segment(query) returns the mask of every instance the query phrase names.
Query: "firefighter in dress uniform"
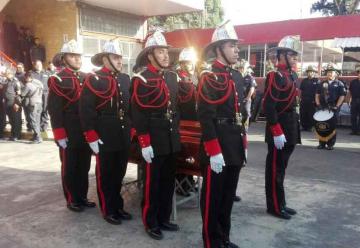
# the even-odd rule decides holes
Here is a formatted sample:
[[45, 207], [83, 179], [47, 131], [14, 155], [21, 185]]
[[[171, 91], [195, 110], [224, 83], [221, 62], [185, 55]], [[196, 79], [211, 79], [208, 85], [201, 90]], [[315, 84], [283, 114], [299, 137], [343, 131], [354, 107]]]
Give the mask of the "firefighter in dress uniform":
[[96, 157], [96, 170], [97, 190], [99, 201], [100, 209], [104, 219], [111, 224], [117, 225], [121, 224], [123, 220], [129, 220], [133, 217], [124, 210], [124, 201], [121, 195], [121, 190], [124, 176], [126, 172], [130, 148], [130, 143], [131, 139], [130, 135], [131, 125], [129, 115], [129, 103], [130, 97], [129, 93], [130, 83], [130, 79], [128, 75], [121, 72], [122, 66], [122, 51], [118, 40], [112, 40], [105, 43], [101, 53], [96, 54], [90, 59], [95, 66], [103, 67], [92, 75], [87, 76], [80, 99], [80, 115], [85, 138]]
[[[179, 112], [181, 120], [194, 121], [198, 120], [197, 116], [196, 103], [196, 86], [194, 82], [195, 64], [197, 60], [195, 49], [191, 48], [185, 48], [180, 52], [178, 62], [179, 60], [179, 69], [177, 70], [179, 89], [178, 98]], [[189, 184], [194, 185], [195, 183], [192, 175], [186, 175], [179, 174], [175, 176], [180, 184], [181, 188], [177, 192], [178, 194], [186, 196], [191, 196], [189, 191], [191, 187]]]
[[241, 81], [241, 76], [239, 72], [231, 67], [237, 62], [239, 55], [239, 51], [238, 46], [239, 40], [233, 26], [228, 21], [214, 30], [211, 43], [207, 45], [203, 53], [203, 59], [215, 58], [210, 71], [203, 71], [198, 86], [198, 116], [202, 131], [201, 154], [201, 167], [204, 180], [201, 195], [201, 209], [203, 224], [203, 228], [202, 232], [204, 247], [208, 248], [229, 247], [239, 247], [230, 241], [231, 213], [240, 172], [245, 160], [245, 151], [244, 140], [245, 132], [242, 119], [243, 113], [244, 86]]
[[307, 78], [303, 79], [300, 85], [300, 122], [302, 127], [304, 131], [310, 131], [314, 125], [314, 121], [313, 116], [316, 110], [315, 97], [317, 87], [319, 83], [319, 79], [315, 76], [317, 72], [316, 68], [310, 64], [306, 70]]
[[291, 219], [291, 215], [295, 215], [296, 211], [286, 206], [284, 186], [285, 171], [288, 165], [288, 162], [296, 144], [300, 143], [300, 130], [298, 116], [296, 109], [296, 101], [297, 91], [296, 84], [297, 76], [293, 69], [296, 65], [300, 46], [300, 36], [285, 36], [279, 43], [277, 47], [269, 49], [269, 54], [275, 54], [277, 61], [276, 70], [269, 72], [266, 78], [263, 103], [263, 107], [266, 118], [266, 136], [265, 140], [268, 146], [268, 151], [266, 159], [266, 167], [265, 178], [267, 211], [268, 213], [282, 219]]
[[[334, 114], [335, 128], [337, 123], [337, 119], [341, 106], [345, 99], [346, 93], [346, 89], [344, 83], [337, 79], [337, 76], [341, 73], [334, 63], [329, 63], [325, 68], [325, 72], [327, 79], [318, 84], [316, 91], [315, 99], [316, 105], [318, 109], [327, 109], [333, 112]], [[336, 140], [336, 128], [327, 137], [323, 137], [317, 134], [319, 141], [318, 149], [322, 149], [333, 150]]]
[[87, 198], [88, 188], [89, 184], [88, 175], [91, 163], [91, 151], [86, 142], [82, 132], [78, 108], [79, 106], [79, 100], [85, 74], [79, 71], [82, 64], [81, 57], [81, 51], [74, 39], [64, 44], [60, 52], [54, 56], [53, 60], [56, 66], [64, 66], [63, 70], [49, 78], [48, 83], [49, 90], [48, 103], [48, 109], [51, 119], [51, 125], [53, 130], [54, 138], [60, 150], [60, 158], [62, 166], [61, 171], [63, 189], [68, 209], [77, 212], [83, 211], [85, 206], [91, 208], [96, 206], [94, 202], [90, 202]]
[[145, 175], [144, 192], [142, 204], [142, 217], [146, 232], [151, 238], [159, 240], [163, 238], [163, 231], [179, 231], [178, 225], [170, 222], [170, 217], [172, 210], [172, 200], [175, 184], [175, 176], [176, 170], [175, 161], [176, 155], [181, 149], [179, 129], [179, 115], [177, 103], [178, 99], [178, 86], [176, 73], [164, 71], [169, 67], [168, 46], [164, 37], [160, 31], [156, 31], [149, 36], [146, 42], [145, 47], [138, 56], [136, 62], [136, 68], [143, 68], [143, 70], [138, 72], [132, 79], [131, 100], [131, 111], [133, 124], [137, 133], [142, 155], [145, 161]]
[[350, 134], [353, 135], [359, 135], [360, 133], [360, 63], [358, 63], [355, 67], [355, 71], [357, 75], [357, 78], [351, 81], [349, 88], [349, 94], [350, 98], [349, 103], [351, 111], [351, 122], [352, 130]]

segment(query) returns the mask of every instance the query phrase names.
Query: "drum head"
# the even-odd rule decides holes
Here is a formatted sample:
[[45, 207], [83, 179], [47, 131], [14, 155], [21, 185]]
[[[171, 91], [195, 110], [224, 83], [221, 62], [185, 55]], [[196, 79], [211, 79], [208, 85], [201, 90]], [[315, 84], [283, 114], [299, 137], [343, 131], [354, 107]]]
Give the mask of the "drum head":
[[314, 113], [313, 118], [317, 121], [327, 121], [331, 119], [332, 117], [333, 119], [334, 113], [332, 111], [326, 110], [320, 110]]

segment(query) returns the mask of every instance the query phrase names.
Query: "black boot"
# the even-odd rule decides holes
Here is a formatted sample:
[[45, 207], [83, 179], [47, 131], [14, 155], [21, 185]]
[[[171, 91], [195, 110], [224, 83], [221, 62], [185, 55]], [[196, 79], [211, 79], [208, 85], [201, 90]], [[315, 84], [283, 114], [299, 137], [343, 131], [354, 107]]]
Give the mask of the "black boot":
[[176, 224], [169, 222], [164, 222], [159, 225], [159, 226], [161, 230], [168, 231], [177, 231], [179, 230], [179, 226]]
[[284, 207], [284, 209], [288, 214], [292, 215], [296, 215], [297, 213], [298, 212], [294, 209], [288, 207]]
[[74, 212], [80, 212], [84, 211], [84, 209], [82, 205], [78, 203], [68, 203], [67, 206], [68, 209]]
[[158, 228], [152, 228], [146, 229], [147, 234], [152, 238], [156, 240], [159, 240], [163, 239], [163, 235], [160, 229], [161, 228], [156, 227]]
[[283, 209], [278, 213], [274, 212], [275, 211], [270, 211], [268, 210], [267, 212], [272, 215], [278, 218], [285, 219], [285, 220], [289, 220], [291, 219], [291, 215], [288, 213]]

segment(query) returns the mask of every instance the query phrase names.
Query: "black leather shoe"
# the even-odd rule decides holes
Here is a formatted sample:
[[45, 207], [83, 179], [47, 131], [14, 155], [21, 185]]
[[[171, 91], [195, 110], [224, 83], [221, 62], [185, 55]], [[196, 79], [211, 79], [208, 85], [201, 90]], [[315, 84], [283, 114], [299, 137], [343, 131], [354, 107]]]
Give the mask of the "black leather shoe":
[[334, 147], [333, 146], [329, 146], [325, 148], [328, 150], [334, 150]]
[[292, 215], [296, 215], [297, 213], [298, 212], [294, 209], [288, 207], [284, 207], [284, 209], [288, 214]]
[[127, 212], [122, 209], [119, 209], [118, 212], [118, 214], [122, 220], [130, 220], [132, 219], [132, 215], [131, 214]]
[[92, 208], [96, 207], [96, 203], [88, 200], [89, 199], [83, 199], [82, 204], [83, 206], [88, 208]]
[[165, 223], [161, 223], [159, 226], [161, 230], [168, 231], [177, 231], [179, 230], [179, 226], [176, 224], [169, 222], [163, 222]]
[[146, 230], [147, 234], [152, 238], [156, 240], [161, 240], [163, 239], [163, 235], [160, 229], [161, 228], [154, 228], [150, 229], [151, 228], [147, 229]]
[[225, 241], [223, 247], [230, 248], [239, 248], [239, 246], [229, 241]]
[[240, 202], [242, 200], [240, 196], [235, 195], [233, 200], [235, 201], [233, 202]]
[[291, 219], [291, 215], [288, 213], [283, 209], [279, 212], [281, 213], [276, 213], [272, 211], [270, 211], [268, 210], [267, 212], [272, 215], [278, 218], [285, 219], [285, 220], [289, 220]]
[[68, 205], [67, 203], [67, 208], [72, 211], [76, 212], [80, 212], [84, 211], [84, 209], [82, 205], [78, 203], [69, 203]]
[[325, 146], [323, 145], [319, 145], [318, 144], [317, 149], [325, 149]]
[[105, 216], [104, 219], [109, 223], [115, 225], [120, 225], [122, 221], [121, 222], [121, 218], [117, 215], [107, 215], [109, 216]]

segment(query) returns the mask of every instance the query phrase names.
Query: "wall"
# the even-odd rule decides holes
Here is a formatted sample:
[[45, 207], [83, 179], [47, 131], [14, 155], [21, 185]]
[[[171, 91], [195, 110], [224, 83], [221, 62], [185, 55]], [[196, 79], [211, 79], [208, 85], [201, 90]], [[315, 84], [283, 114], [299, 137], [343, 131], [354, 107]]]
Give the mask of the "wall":
[[74, 1], [65, 1], [67, 2], [52, 0], [11, 0], [4, 9], [2, 14], [11, 16], [16, 23], [18, 27], [23, 26], [29, 27], [31, 29], [35, 36], [40, 38], [41, 42], [46, 48], [47, 60], [51, 60], [55, 53], [59, 51], [64, 41], [64, 35], [67, 35], [68, 39], [77, 39], [77, 22], [78, 14], [77, 7]]

